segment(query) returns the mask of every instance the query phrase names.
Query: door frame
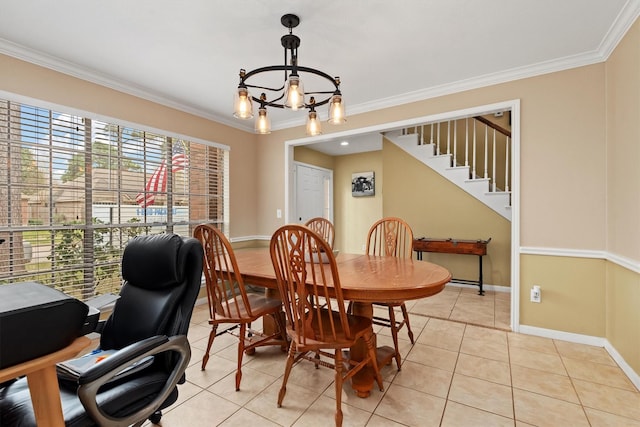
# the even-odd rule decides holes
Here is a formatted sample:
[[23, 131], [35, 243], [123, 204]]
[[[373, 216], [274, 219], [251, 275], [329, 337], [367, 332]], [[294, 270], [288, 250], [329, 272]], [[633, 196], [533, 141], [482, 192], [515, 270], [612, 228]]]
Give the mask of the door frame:
[[507, 101], [484, 105], [393, 122], [328, 134], [285, 141], [285, 221], [290, 222], [292, 213], [291, 208], [292, 198], [291, 191], [295, 177], [293, 173], [293, 150], [295, 146], [312, 144], [367, 133], [380, 133], [409, 127], [430, 122], [437, 122], [471, 116], [488, 114], [509, 109], [511, 113], [511, 130], [512, 134], [511, 163], [512, 168], [511, 185], [511, 207], [512, 211], [511, 228], [511, 273], [510, 277], [511, 285], [511, 330], [519, 333], [520, 325], [519, 307], [520, 295], [520, 176], [521, 172], [520, 159], [520, 98]]

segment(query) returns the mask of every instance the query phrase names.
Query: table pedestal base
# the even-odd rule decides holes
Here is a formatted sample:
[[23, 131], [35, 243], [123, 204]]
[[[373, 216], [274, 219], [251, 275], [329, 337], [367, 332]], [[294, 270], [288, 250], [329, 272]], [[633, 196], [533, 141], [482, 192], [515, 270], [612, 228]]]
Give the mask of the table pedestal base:
[[[368, 398], [375, 383], [375, 374], [372, 366], [367, 366], [357, 373], [351, 378], [352, 387], [356, 393], [357, 396], [361, 398]], [[395, 350], [387, 345], [382, 347], [378, 347], [376, 351], [377, 355], [377, 361], [379, 369], [388, 364], [390, 364], [393, 359], [395, 354]], [[364, 342], [361, 344], [366, 348]]]
[[[358, 397], [365, 398], [369, 396], [375, 381], [375, 374], [372, 366], [368, 365], [351, 378], [352, 386]], [[378, 368], [381, 369], [392, 361], [395, 355], [395, 349], [388, 346], [377, 347], [376, 336], [374, 333], [373, 339], [373, 343], [376, 350]], [[351, 358], [355, 361], [359, 361], [365, 359], [368, 351], [364, 340], [360, 339], [350, 350]], [[363, 316], [371, 319], [373, 315], [373, 305], [370, 303], [353, 302], [353, 313], [357, 315]]]

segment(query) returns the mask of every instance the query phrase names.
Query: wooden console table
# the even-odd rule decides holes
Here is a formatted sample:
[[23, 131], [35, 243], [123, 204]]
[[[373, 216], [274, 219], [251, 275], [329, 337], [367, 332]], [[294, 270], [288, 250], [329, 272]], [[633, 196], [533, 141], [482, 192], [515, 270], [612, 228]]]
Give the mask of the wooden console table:
[[413, 249], [416, 253], [418, 260], [422, 260], [422, 254], [423, 252], [477, 255], [479, 259], [479, 275], [478, 280], [458, 279], [452, 278], [451, 280], [459, 283], [468, 284], [479, 286], [479, 295], [484, 295], [483, 284], [483, 256], [487, 254], [487, 244], [491, 241], [491, 237], [487, 240], [461, 240], [449, 238], [445, 239], [421, 237], [413, 240]]

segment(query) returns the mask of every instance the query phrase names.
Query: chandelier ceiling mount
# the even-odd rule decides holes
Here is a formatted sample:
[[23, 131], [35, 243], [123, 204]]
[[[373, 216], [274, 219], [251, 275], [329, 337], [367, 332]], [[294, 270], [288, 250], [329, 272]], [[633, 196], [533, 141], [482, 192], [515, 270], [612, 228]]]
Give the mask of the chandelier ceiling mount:
[[[345, 110], [340, 87], [340, 78], [331, 76], [325, 72], [312, 68], [298, 65], [298, 49], [300, 45], [300, 38], [292, 33], [293, 28], [298, 27], [301, 18], [293, 14], [286, 14], [281, 17], [281, 24], [290, 31], [281, 37], [281, 44], [284, 49], [285, 59], [283, 65], [274, 65], [257, 68], [248, 72], [244, 68], [239, 71], [240, 80], [234, 99], [234, 116], [241, 119], [253, 119], [253, 102], [259, 105], [258, 114], [255, 124], [255, 132], [262, 134], [270, 133], [271, 129], [270, 122], [267, 111], [267, 107], [280, 108], [287, 108], [292, 110], [305, 109], [309, 110], [307, 122], [307, 134], [312, 136], [321, 134], [321, 127], [316, 108], [323, 105], [329, 104], [329, 124], [339, 124], [345, 122]], [[283, 72], [283, 83], [281, 87], [272, 87], [247, 82], [251, 78], [261, 73]], [[329, 89], [313, 91], [305, 91], [302, 80], [301, 74], [311, 74], [319, 77], [325, 82]], [[250, 93], [250, 89], [260, 93], [258, 97]], [[256, 76], [252, 81], [258, 80]]]

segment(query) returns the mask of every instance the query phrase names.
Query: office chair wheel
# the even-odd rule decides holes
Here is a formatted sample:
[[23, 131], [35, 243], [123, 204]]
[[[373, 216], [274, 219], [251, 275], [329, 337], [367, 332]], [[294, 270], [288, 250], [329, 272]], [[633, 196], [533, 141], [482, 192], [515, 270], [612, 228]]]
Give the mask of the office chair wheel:
[[155, 412], [149, 417], [149, 421], [153, 424], [159, 424], [161, 420], [162, 416], [162, 412], [159, 410]]

